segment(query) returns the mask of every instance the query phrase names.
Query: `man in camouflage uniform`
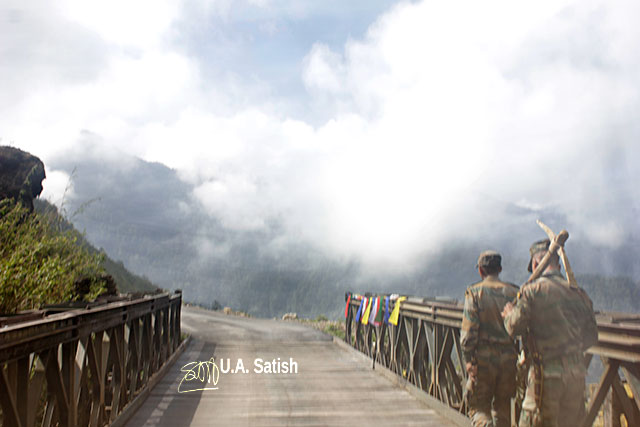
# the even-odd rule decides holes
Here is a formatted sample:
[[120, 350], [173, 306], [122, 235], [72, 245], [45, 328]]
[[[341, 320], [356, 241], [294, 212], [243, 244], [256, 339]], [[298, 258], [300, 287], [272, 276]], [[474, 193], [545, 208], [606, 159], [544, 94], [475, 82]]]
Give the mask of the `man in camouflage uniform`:
[[[516, 305], [508, 304], [503, 312], [505, 330], [513, 337], [531, 335], [524, 340], [528, 345], [529, 373], [525, 397], [518, 426], [565, 426], [578, 425], [585, 415], [585, 379], [586, 373], [584, 351], [597, 342], [597, 328], [591, 301], [585, 291], [577, 287], [571, 287], [561, 274], [558, 257], [556, 253], [540, 278], [523, 286], [518, 294]], [[530, 249], [531, 259], [528, 268], [530, 272], [536, 268], [548, 250], [550, 242], [548, 239], [533, 244]], [[541, 378], [536, 379], [536, 361]]]
[[[477, 266], [482, 281], [470, 286], [466, 292], [460, 340], [464, 358], [466, 363], [465, 367], [473, 386], [468, 396], [468, 403], [473, 426], [487, 426], [506, 427], [510, 426], [510, 399], [515, 394], [516, 354], [513, 340], [504, 329], [501, 313], [505, 304], [515, 299], [518, 289], [515, 285], [499, 281], [499, 274], [501, 270], [501, 255], [494, 251], [485, 251], [479, 255]], [[493, 407], [495, 419], [491, 416]]]

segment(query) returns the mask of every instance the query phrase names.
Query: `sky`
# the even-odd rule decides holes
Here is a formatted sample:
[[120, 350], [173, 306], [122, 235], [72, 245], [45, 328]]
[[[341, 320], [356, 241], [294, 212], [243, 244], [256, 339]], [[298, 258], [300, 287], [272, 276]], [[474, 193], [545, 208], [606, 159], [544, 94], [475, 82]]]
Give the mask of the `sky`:
[[[288, 238], [306, 240], [337, 254], [356, 254], [370, 260], [395, 262], [495, 222], [500, 215], [476, 201], [484, 198], [533, 210], [555, 209], [565, 215], [575, 233], [599, 245], [616, 248], [630, 235], [638, 236], [640, 154], [638, 113], [640, 80], [640, 3], [633, 1], [421, 1], [165, 0], [114, 1], [64, 0], [53, 2], [4, 0], [0, 12], [0, 142], [33, 152], [49, 166], [62, 157], [83, 158], [89, 145], [108, 161], [130, 155], [169, 166], [194, 187], [192, 196], [206, 212], [233, 230], [262, 230], [272, 217], [284, 219]], [[47, 167], [44, 197], [59, 201], [69, 178], [66, 172]]]

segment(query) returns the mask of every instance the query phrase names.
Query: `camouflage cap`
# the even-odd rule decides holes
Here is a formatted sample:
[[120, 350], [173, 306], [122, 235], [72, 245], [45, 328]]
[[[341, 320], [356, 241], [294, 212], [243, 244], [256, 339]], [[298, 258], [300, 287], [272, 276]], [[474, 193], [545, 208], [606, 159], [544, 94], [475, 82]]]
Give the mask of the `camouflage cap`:
[[537, 241], [531, 245], [530, 250], [530, 260], [527, 268], [529, 272], [532, 272], [532, 260], [534, 255], [539, 252], [546, 252], [548, 249], [550, 245], [550, 240], [548, 239], [543, 239], [545, 240], [541, 240]]
[[501, 255], [497, 252], [492, 250], [482, 251], [477, 261], [476, 267], [501, 267]]

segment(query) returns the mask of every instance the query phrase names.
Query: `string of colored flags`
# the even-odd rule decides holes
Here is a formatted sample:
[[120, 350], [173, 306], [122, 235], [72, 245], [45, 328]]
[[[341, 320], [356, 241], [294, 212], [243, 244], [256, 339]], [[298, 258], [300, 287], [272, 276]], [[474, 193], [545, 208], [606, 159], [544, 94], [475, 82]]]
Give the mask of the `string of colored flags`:
[[[356, 313], [355, 321], [366, 325], [370, 324], [374, 326], [379, 326], [383, 323], [397, 326], [399, 318], [401, 303], [408, 298], [405, 296], [394, 295], [382, 296], [367, 296], [355, 294], [348, 294], [345, 309], [345, 317], [347, 317], [349, 312], [349, 308], [352, 301], [359, 301], [358, 309]], [[389, 310], [392, 303], [394, 303], [393, 310]]]

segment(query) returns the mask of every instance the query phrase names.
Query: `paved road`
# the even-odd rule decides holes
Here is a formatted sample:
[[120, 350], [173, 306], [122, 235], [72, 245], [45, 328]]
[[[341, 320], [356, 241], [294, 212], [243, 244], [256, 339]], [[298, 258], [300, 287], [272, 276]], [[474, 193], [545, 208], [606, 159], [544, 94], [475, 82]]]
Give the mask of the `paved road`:
[[[376, 372], [356, 354], [333, 343], [331, 338], [320, 332], [293, 322], [235, 317], [193, 308], [182, 308], [182, 329], [193, 336], [193, 341], [129, 422], [127, 426], [265, 426], [358, 425], [447, 426], [451, 424], [407, 392]], [[179, 385], [185, 375], [180, 369], [189, 362], [208, 361], [213, 356], [219, 369], [221, 361], [235, 369], [240, 358], [247, 373], [220, 373], [217, 384], [186, 381]], [[271, 362], [278, 359], [282, 362], [294, 361], [297, 365], [297, 373], [259, 373], [254, 361], [258, 359]], [[213, 390], [178, 393], [179, 386], [181, 390], [192, 388], [218, 388]], [[262, 362], [258, 363], [263, 371], [268, 369]]]

